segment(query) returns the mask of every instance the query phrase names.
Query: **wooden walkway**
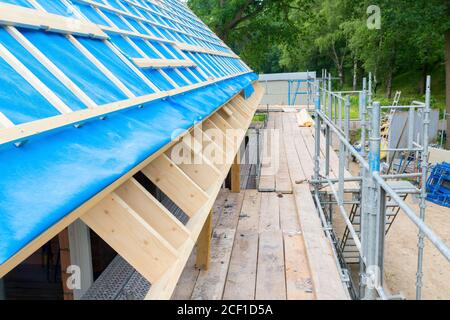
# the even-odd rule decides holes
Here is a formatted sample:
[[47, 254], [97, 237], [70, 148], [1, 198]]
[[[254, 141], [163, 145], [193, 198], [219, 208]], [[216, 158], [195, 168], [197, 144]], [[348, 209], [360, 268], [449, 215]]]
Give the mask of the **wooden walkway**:
[[[341, 280], [339, 269], [335, 261], [331, 245], [323, 231], [307, 180], [312, 175], [313, 165], [311, 158], [314, 138], [312, 128], [298, 128], [294, 113], [273, 112], [269, 114], [268, 129], [279, 129], [279, 153], [266, 157], [262, 172], [259, 190], [244, 190], [239, 193], [231, 193], [227, 190], [221, 190], [213, 209], [213, 219], [212, 256], [208, 271], [195, 269], [195, 249], [193, 252], [173, 294], [173, 299], [211, 299], [215, 300], [244, 299], [284, 299], [302, 300], [325, 299], [348, 299], [348, 294]], [[278, 161], [278, 169], [274, 172], [265, 170]], [[276, 138], [267, 145], [275, 145]]]

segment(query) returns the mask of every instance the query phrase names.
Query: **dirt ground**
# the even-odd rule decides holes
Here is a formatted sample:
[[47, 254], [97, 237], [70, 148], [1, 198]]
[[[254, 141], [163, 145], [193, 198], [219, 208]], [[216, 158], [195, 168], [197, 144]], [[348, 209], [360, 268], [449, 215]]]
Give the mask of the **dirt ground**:
[[[400, 212], [386, 237], [385, 266], [386, 282], [392, 294], [401, 293], [408, 299], [415, 299], [415, 284], [417, 265], [417, 239], [418, 229], [409, 219], [406, 215]], [[422, 299], [450, 299], [450, 264], [427, 239], [426, 239], [424, 252], [423, 273], [424, 273], [423, 280]], [[443, 207], [427, 201], [426, 217], [424, 221], [448, 244], [450, 244], [450, 208]], [[409, 196], [407, 201], [418, 213], [419, 209]]]
[[[385, 249], [385, 273], [386, 283], [392, 294], [400, 294], [407, 299], [415, 299], [415, 290], [417, 263], [417, 255], [418, 229], [401, 210], [389, 231], [386, 238]], [[426, 240], [425, 243], [423, 267], [423, 280], [422, 299], [450, 299], [450, 264], [437, 250], [430, 241]], [[440, 206], [427, 201], [426, 217], [425, 220], [429, 227], [442, 238], [444, 242], [450, 245], [450, 208]], [[410, 194], [407, 199], [407, 203], [418, 213], [419, 211], [418, 204], [412, 199]], [[342, 221], [336, 221], [336, 227], [339, 237], [341, 233], [338, 230], [342, 228]]]

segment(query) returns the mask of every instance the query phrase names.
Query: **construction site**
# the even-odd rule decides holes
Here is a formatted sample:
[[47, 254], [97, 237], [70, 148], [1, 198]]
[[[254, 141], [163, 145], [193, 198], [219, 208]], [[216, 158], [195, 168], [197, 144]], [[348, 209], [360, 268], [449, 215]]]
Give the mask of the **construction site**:
[[438, 111], [432, 106], [431, 77], [427, 76], [424, 100], [401, 104], [399, 91], [387, 106], [374, 99], [373, 74], [365, 74], [359, 90], [345, 91], [335, 88], [336, 78], [327, 70], [257, 75], [183, 3], [176, 0], [0, 0], [0, 300], [449, 300], [450, 296], [450, 153], [442, 148], [443, 130]]

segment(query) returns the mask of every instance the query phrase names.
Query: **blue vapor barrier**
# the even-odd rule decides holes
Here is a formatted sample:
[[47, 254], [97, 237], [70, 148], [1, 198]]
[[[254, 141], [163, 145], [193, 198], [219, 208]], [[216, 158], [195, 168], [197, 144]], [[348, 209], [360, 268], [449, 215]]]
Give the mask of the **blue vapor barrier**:
[[132, 31], [123, 20], [121, 20], [119, 16], [115, 14], [110, 12], [111, 11], [99, 9], [112, 23], [120, 29], [126, 31]]
[[175, 88], [174, 87], [157, 69], [156, 69], [146, 68], [141, 70], [145, 76], [146, 75], [149, 80], [156, 85], [156, 87], [162, 91], [167, 91]]
[[188, 85], [188, 83], [172, 68], [164, 68], [163, 70], [179, 87], [182, 87]]
[[150, 156], [222, 105], [242, 89], [239, 85], [250, 81], [255, 75], [245, 75], [233, 79], [229, 79], [162, 100], [147, 103], [141, 108], [134, 107], [108, 114], [105, 120], [94, 119], [87, 121], [79, 128], [68, 126], [31, 137], [29, 142], [18, 148], [9, 143], [0, 147], [0, 243], [0, 265], [5, 262], [30, 242], [84, 203]]
[[110, 27], [110, 24], [92, 7], [86, 4], [79, 3], [73, 0], [72, 5], [80, 11], [90, 22], [101, 25], [108, 26]]
[[[60, 114], [42, 95], [23, 78], [8, 64], [0, 57], [0, 111], [15, 124], [20, 124], [53, 116]], [[17, 97], [23, 97], [20, 99]]]
[[140, 38], [134, 37], [130, 37], [131, 41], [139, 47], [149, 58], [160, 59], [162, 58], [146, 43], [146, 41]]
[[254, 87], [252, 85], [248, 85], [248, 86], [244, 88], [243, 93], [244, 91], [244, 98], [247, 99], [251, 97], [251, 96], [254, 92]]
[[[7, 49], [26, 67], [63, 101], [68, 106], [74, 111], [85, 108], [84, 104], [62, 83], [54, 76], [36, 59], [3, 28], [0, 26], [0, 44], [2, 45]], [[7, 95], [7, 92], [3, 93]]]
[[147, 31], [139, 24], [137, 20], [128, 17], [124, 17], [124, 18], [131, 26], [137, 30], [137, 32], [142, 34], [147, 35], [149, 34], [148, 31]]
[[135, 95], [138, 96], [154, 93], [154, 90], [152, 89], [129, 67], [108, 47], [104, 41], [80, 37], [78, 41], [108, 69]]
[[68, 8], [68, 7], [59, 0], [36, 0], [47, 12], [64, 16], [68, 17], [72, 17], [75, 15]]
[[197, 83], [200, 81], [196, 79], [193, 74], [189, 72], [188, 68], [178, 68], [179, 71], [193, 84]]
[[130, 59], [135, 58], [143, 58], [143, 56], [125, 39], [122, 35], [114, 34], [111, 33], [107, 35], [111, 38], [108, 40], [128, 58]]
[[55, 33], [47, 33], [26, 29], [20, 29], [21, 33], [44, 54], [63, 72], [89, 96], [95, 102], [100, 105], [127, 99], [126, 95], [123, 93], [86, 57], [63, 35]]
[[24, 0], [0, 0], [0, 2], [16, 5], [30, 8], [34, 8], [33, 7], [28, 1]]

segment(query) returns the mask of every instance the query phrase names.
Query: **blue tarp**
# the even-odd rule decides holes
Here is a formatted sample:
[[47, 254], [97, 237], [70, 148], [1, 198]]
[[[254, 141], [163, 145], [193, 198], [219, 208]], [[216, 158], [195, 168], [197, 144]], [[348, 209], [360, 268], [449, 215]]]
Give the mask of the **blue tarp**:
[[169, 98], [145, 104], [143, 108], [132, 108], [109, 115], [105, 120], [96, 119], [86, 122], [81, 128], [67, 127], [34, 137], [26, 144], [18, 148], [10, 144], [0, 147], [0, 223], [0, 265], [6, 261], [26, 245], [46, 230], [175, 138], [185, 130], [206, 117], [257, 78], [256, 74], [246, 74]]

